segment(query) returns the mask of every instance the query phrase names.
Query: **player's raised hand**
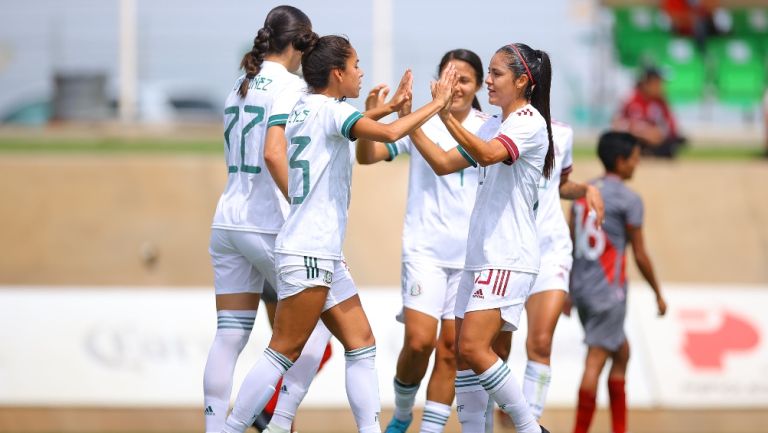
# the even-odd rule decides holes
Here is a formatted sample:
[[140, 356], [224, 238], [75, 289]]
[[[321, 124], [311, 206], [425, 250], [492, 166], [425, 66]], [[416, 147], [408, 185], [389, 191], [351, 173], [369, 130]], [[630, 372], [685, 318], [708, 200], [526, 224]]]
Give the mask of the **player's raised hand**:
[[595, 213], [595, 223], [598, 229], [601, 229], [604, 219], [604, 203], [599, 189], [592, 185], [587, 185], [585, 197], [587, 204], [589, 209]]
[[383, 105], [390, 90], [388, 86], [382, 83], [372, 88], [369, 92], [365, 100], [365, 107], [366, 111], [374, 109]]
[[449, 108], [453, 97], [453, 92], [458, 82], [458, 78], [454, 64], [450, 64], [444, 68], [438, 81], [433, 81], [431, 84], [431, 90], [433, 99], [443, 103], [443, 111]]
[[403, 117], [411, 113], [412, 111], [412, 98], [409, 98], [400, 108], [398, 112], [398, 117]]
[[411, 102], [412, 98], [412, 90], [413, 76], [411, 70], [407, 69], [403, 75], [399, 84], [392, 98], [389, 102], [390, 107], [393, 112], [400, 112], [403, 106], [404, 105]]

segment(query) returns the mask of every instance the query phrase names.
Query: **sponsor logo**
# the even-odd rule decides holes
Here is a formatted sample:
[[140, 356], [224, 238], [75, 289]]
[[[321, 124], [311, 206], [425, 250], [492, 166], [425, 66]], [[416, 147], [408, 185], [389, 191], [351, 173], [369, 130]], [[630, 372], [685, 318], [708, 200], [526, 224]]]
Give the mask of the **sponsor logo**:
[[422, 288], [419, 282], [416, 282], [411, 286], [410, 291], [410, 295], [413, 296], [418, 296], [422, 294]]
[[483, 294], [482, 289], [477, 289], [473, 294], [472, 296], [473, 298], [484, 299], [484, 295]]
[[324, 276], [323, 280], [326, 284], [330, 284], [332, 283], [333, 275], [331, 272], [327, 271], [326, 270]]
[[[748, 352], [757, 347], [760, 339], [758, 328], [745, 317], [729, 311], [686, 310], [680, 313], [680, 317], [685, 326], [683, 348], [683, 352], [687, 360], [695, 369], [708, 370], [723, 370], [725, 358], [740, 353]], [[702, 328], [701, 323], [711, 322], [713, 313], [719, 316], [715, 326], [709, 326]]]
[[205, 416], [215, 416], [215, 413], [211, 406], [210, 405], [205, 408], [204, 413]]

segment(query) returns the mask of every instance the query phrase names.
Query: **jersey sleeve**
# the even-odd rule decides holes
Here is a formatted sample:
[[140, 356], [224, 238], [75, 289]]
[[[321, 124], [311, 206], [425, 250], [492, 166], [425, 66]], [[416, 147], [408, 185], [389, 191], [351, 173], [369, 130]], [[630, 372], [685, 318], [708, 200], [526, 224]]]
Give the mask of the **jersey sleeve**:
[[295, 105], [304, 93], [306, 93], [306, 87], [299, 79], [296, 82], [292, 83], [275, 95], [267, 125], [269, 127], [279, 125], [284, 125], [287, 123], [288, 117]]
[[392, 143], [385, 143], [387, 149], [389, 153], [389, 157], [386, 161], [391, 161], [395, 159], [398, 155], [406, 153], [410, 154], [412, 146], [410, 138], [406, 136]]
[[352, 128], [356, 122], [360, 120], [363, 116], [360, 112], [351, 105], [342, 101], [338, 101], [332, 104], [333, 131], [339, 135], [351, 141], [355, 141], [356, 139], [351, 132]]
[[563, 160], [562, 165], [561, 176], [566, 175], [571, 173], [573, 169], [573, 138], [574, 136], [572, 128], [568, 127], [567, 126], [568, 132], [563, 139], [564, 140], [563, 147]]
[[644, 206], [641, 198], [637, 195], [633, 194], [630, 198], [626, 211], [626, 225], [633, 227], [641, 227], [643, 222], [644, 210]]
[[542, 126], [537, 116], [525, 109], [521, 109], [509, 116], [517, 116], [517, 118], [502, 124], [501, 128], [495, 138], [504, 146], [510, 157], [505, 163], [511, 164], [530, 153], [541, 149], [542, 143], [536, 140]]

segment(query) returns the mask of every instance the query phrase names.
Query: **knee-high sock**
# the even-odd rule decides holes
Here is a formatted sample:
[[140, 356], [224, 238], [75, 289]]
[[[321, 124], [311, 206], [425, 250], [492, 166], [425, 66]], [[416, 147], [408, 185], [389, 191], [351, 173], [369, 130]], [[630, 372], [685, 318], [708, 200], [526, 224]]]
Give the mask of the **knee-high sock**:
[[279, 392], [279, 397], [270, 423], [285, 429], [289, 429], [294, 418], [298, 407], [305, 396], [312, 381], [317, 373], [331, 334], [322, 322], [318, 322], [318, 324], [305, 345], [300, 356], [283, 377], [283, 385]]
[[244, 433], [247, 428], [252, 425], [256, 417], [263, 409], [275, 390], [275, 385], [291, 366], [292, 362], [285, 356], [267, 347], [264, 353], [247, 375], [241, 387], [235, 402], [232, 412], [228, 418], [222, 431], [226, 433]]
[[395, 394], [395, 406], [394, 417], [399, 420], [406, 421], [412, 418], [412, 413], [416, 395], [421, 383], [411, 384], [405, 384], [401, 382], [395, 377], [393, 383]]
[[515, 428], [518, 433], [540, 433], [541, 429], [539, 425], [531, 412], [518, 383], [514, 378], [506, 364], [500, 359], [499, 359], [487, 370], [478, 376], [479, 382], [496, 402], [503, 411], [509, 414], [513, 421]]
[[375, 365], [376, 346], [370, 346], [345, 352], [346, 366], [345, 376], [347, 396], [357, 425], [359, 433], [380, 433], [379, 415], [381, 411], [379, 393], [377, 373]]
[[222, 310], [217, 312], [217, 330], [207, 358], [203, 379], [205, 424], [206, 432], [212, 433], [221, 432], [225, 422], [232, 390], [233, 374], [237, 359], [248, 341], [256, 315], [256, 310]]
[[627, 414], [625, 388], [625, 380], [617, 378], [609, 378], [608, 385], [613, 433], [626, 433], [626, 416]]
[[537, 420], [541, 417], [544, 407], [549, 386], [551, 379], [551, 370], [550, 366], [529, 360], [527, 363], [525, 373], [523, 385], [523, 395], [528, 402], [532, 413]]
[[451, 409], [450, 405], [428, 400], [425, 405], [423, 415], [420, 433], [442, 433], [451, 413]]
[[495, 401], [488, 396], [488, 403], [485, 414], [485, 433], [494, 433], [494, 410], [496, 406]]
[[578, 403], [576, 419], [574, 429], [574, 433], [587, 433], [589, 429], [596, 407], [596, 396], [593, 392], [582, 389], [580, 389], [578, 395]]
[[457, 409], [457, 413], [459, 421], [461, 425], [462, 432], [469, 433], [481, 432], [485, 431], [485, 415], [489, 400], [489, 396], [486, 390], [481, 386], [477, 376], [471, 369], [457, 371], [455, 382]]

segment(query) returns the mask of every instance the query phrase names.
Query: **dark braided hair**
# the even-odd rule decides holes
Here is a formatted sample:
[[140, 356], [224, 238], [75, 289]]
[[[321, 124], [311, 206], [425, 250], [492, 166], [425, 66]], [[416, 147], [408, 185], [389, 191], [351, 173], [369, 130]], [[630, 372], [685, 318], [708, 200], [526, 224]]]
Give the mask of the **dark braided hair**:
[[310, 43], [318, 37], [312, 30], [311, 20], [298, 8], [283, 5], [273, 8], [266, 17], [263, 28], [259, 29], [253, 43], [251, 51], [245, 54], [241, 61], [240, 68], [245, 71], [245, 76], [239, 87], [238, 94], [244, 98], [247, 94], [250, 81], [260, 72], [264, 58], [268, 54], [282, 53], [290, 45], [302, 52]]
[[[438, 71], [438, 77], [450, 60], [459, 60], [468, 63], [474, 71], [477, 84], [481, 86], [483, 82], [483, 77], [484, 71], [481, 60], [477, 54], [470, 50], [464, 49], [456, 49], [447, 52], [442, 58], [439, 64]], [[472, 102], [472, 107], [478, 111], [482, 111], [478, 98], [475, 96]]]
[[546, 121], [549, 143], [544, 166], [543, 173], [546, 178], [550, 178], [554, 165], [554, 147], [552, 135], [550, 104], [550, 94], [552, 71], [549, 55], [543, 50], [535, 50], [523, 43], [514, 43], [500, 48], [496, 53], [503, 52], [507, 57], [507, 66], [513, 72], [515, 77], [525, 75], [529, 78], [528, 83], [524, 91], [525, 98], [530, 101], [531, 105], [536, 108]]

